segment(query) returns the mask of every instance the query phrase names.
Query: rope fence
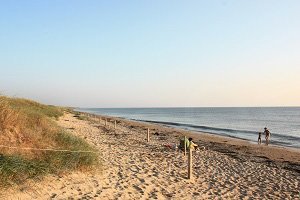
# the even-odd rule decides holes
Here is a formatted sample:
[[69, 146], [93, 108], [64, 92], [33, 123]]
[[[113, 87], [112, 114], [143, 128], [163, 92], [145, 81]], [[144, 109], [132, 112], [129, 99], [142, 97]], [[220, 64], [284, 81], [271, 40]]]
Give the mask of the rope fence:
[[[163, 151], [154, 151], [150, 149], [147, 151], [143, 151], [129, 152], [129, 149], [124, 149], [117, 147], [118, 149], [122, 151], [122, 153], [117, 153], [122, 156], [125, 156], [129, 154], [143, 154], [152, 155], [154, 156], [159, 154], [164, 155], [171, 155], [172, 157], [172, 161], [168, 163], [169, 174], [172, 166], [175, 167], [174, 162], [175, 159], [179, 159], [186, 158], [186, 147], [182, 153], [181, 153], [179, 149], [175, 145], [175, 149], [170, 148], [171, 147], [163, 144], [161, 145], [168, 149], [169, 147], [169, 151], [166, 151], [166, 149], [160, 149]], [[63, 152], [78, 153], [93, 153], [97, 154], [101, 152], [95, 151], [73, 150], [64, 149], [42, 148], [20, 147], [11, 146], [5, 145], [1, 145], [0, 143], [0, 148], [16, 149], [21, 150], [45, 151]], [[110, 121], [109, 121], [108, 121], [106, 116], [103, 121], [103, 118], [98, 116], [85, 113], [82, 113], [96, 122], [104, 127], [113, 128], [115, 133], [114, 136], [115, 135], [120, 135], [116, 133], [117, 130], [122, 131], [124, 135], [125, 131], [118, 128], [122, 125], [117, 126], [117, 120], [110, 118]], [[192, 153], [191, 149], [188, 154], [189, 154], [186, 165], [182, 165], [181, 167], [188, 167], [188, 179], [191, 179], [192, 173], [192, 157], [193, 153]], [[148, 128], [146, 129], [145, 130], [145, 139], [149, 145], [150, 143], [150, 129]], [[130, 133], [132, 134], [125, 134], [128, 135], [132, 135], [136, 131], [129, 130], [129, 132], [127, 130], [126, 133]], [[124, 146], [124, 144], [106, 144], [109, 145]], [[109, 122], [111, 122], [114, 125], [110, 126], [109, 127]], [[133, 147], [135, 146], [127, 145], [128, 148]], [[99, 134], [102, 135], [112, 135], [114, 134]], [[174, 150], [170, 152], [170, 149]], [[101, 122], [103, 122], [103, 126], [102, 124]], [[154, 144], [154, 146], [158, 146], [156, 145]], [[101, 143], [104, 144], [106, 143]]]
[[21, 150], [28, 150], [43, 151], [48, 151], [63, 152], [67, 152], [82, 153], [98, 153], [100, 152], [92, 151], [84, 151], [80, 150], [76, 151], [71, 150], [55, 149], [47, 148], [43, 149], [41, 148], [37, 148], [21, 147], [15, 147], [3, 145], [0, 145], [0, 148], [18, 149]]

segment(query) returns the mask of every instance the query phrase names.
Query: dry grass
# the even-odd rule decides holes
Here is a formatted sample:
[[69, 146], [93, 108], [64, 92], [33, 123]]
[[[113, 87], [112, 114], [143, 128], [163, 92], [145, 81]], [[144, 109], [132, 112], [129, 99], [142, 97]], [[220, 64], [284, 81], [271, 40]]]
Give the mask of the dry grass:
[[21, 119], [18, 111], [11, 109], [8, 99], [5, 97], [0, 97], [0, 131], [10, 130], [13, 131], [17, 128], [21, 127], [20, 126]]
[[[20, 148], [24, 147], [35, 148], [46, 148], [65, 149], [91, 151], [96, 151], [83, 140], [70, 134], [65, 132], [55, 124], [56, 119], [63, 115], [63, 109], [57, 107], [44, 105], [30, 100], [0, 96], [0, 145], [14, 146]], [[98, 164], [98, 159], [96, 154], [86, 153], [54, 152], [48, 151], [20, 150], [4, 148], [0, 147], [0, 185], [5, 186], [15, 184], [23, 181], [29, 178], [39, 177], [41, 175], [49, 173], [60, 173], [67, 170], [81, 169], [85, 169]]]
[[[63, 114], [61, 110], [52, 106], [48, 106], [44, 105], [28, 100], [16, 98], [10, 98], [2, 96], [0, 98], [0, 144], [5, 144], [11, 146], [25, 147], [36, 148], [42, 148], [48, 146], [55, 146], [55, 142], [53, 140], [50, 136], [57, 132], [59, 128], [55, 124], [53, 119], [57, 118]], [[22, 156], [32, 157], [32, 155], [39, 156], [34, 152], [24, 152], [22, 151], [16, 152], [16, 150], [10, 151], [12, 150], [2, 149], [7, 154], [12, 153], [16, 153], [25, 154]]]

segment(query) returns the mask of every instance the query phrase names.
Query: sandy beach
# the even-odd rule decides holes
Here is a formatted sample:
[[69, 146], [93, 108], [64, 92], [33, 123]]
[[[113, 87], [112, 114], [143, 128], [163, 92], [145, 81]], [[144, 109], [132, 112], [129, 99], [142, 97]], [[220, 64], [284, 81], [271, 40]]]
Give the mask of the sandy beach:
[[[59, 176], [48, 176], [38, 181], [30, 181], [25, 185], [13, 188], [1, 195], [1, 199], [300, 199], [300, 150], [274, 146], [258, 145], [242, 140], [197, 133], [151, 124], [109, 117], [106, 127], [103, 116], [91, 116], [89, 121], [77, 119], [73, 114], [68, 113], [59, 119], [59, 124], [73, 134], [82, 137], [97, 148], [103, 165], [99, 171], [91, 172], [72, 172]], [[193, 172], [191, 180], [187, 179], [187, 157], [183, 153], [167, 146], [178, 143], [179, 139], [184, 135], [193, 137], [195, 142], [200, 146], [200, 150], [193, 152]], [[150, 128], [150, 142], [147, 142], [147, 128]], [[117, 125], [116, 130], [113, 126], [116, 119]]]

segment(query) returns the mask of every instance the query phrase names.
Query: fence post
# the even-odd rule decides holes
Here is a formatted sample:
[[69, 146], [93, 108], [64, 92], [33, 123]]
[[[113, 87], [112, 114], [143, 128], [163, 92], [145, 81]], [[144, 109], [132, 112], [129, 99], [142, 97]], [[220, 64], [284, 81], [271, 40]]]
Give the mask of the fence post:
[[186, 156], [186, 149], [187, 151], [186, 147], [187, 143], [186, 145], [186, 139], [187, 139], [185, 135], [184, 138], [184, 156]]
[[117, 123], [115, 119], [114, 125], [114, 129], [116, 129], [116, 128]]
[[105, 126], [107, 126], [107, 118], [105, 118]]
[[148, 127], [147, 132], [147, 142], [151, 141], [150, 140], [150, 131]]
[[188, 163], [188, 179], [191, 179], [192, 177], [192, 150], [193, 149], [189, 148], [189, 152]]

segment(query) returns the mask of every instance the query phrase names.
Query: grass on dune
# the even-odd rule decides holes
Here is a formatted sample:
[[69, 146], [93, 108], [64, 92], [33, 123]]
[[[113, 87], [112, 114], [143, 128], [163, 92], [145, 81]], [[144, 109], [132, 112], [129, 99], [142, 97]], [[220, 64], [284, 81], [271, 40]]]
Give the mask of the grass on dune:
[[[62, 130], [56, 123], [56, 119], [63, 115], [63, 108], [52, 106], [44, 105], [30, 100], [0, 96], [0, 145], [14, 146], [20, 148], [38, 148], [43, 149], [47, 148], [56, 149], [65, 149], [75, 151], [96, 151], [86, 141]], [[6, 186], [21, 183], [29, 178], [35, 178], [50, 173], [56, 174], [79, 169], [84, 170], [92, 168], [98, 164], [98, 158], [96, 153], [61, 152], [59, 151], [39, 151], [33, 150], [11, 149], [0, 147], [0, 186]]]
[[78, 112], [76, 112], [74, 116], [75, 117], [80, 120], [91, 120], [86, 116], [82, 115]]
[[19, 109], [24, 110], [27, 112], [40, 113], [38, 114], [44, 115], [50, 117], [55, 117], [56, 119], [61, 116], [63, 115], [62, 109], [59, 108], [51, 105], [44, 105], [30, 100], [18, 98], [14, 99], [12, 99], [11, 104], [12, 107], [16, 109]]

